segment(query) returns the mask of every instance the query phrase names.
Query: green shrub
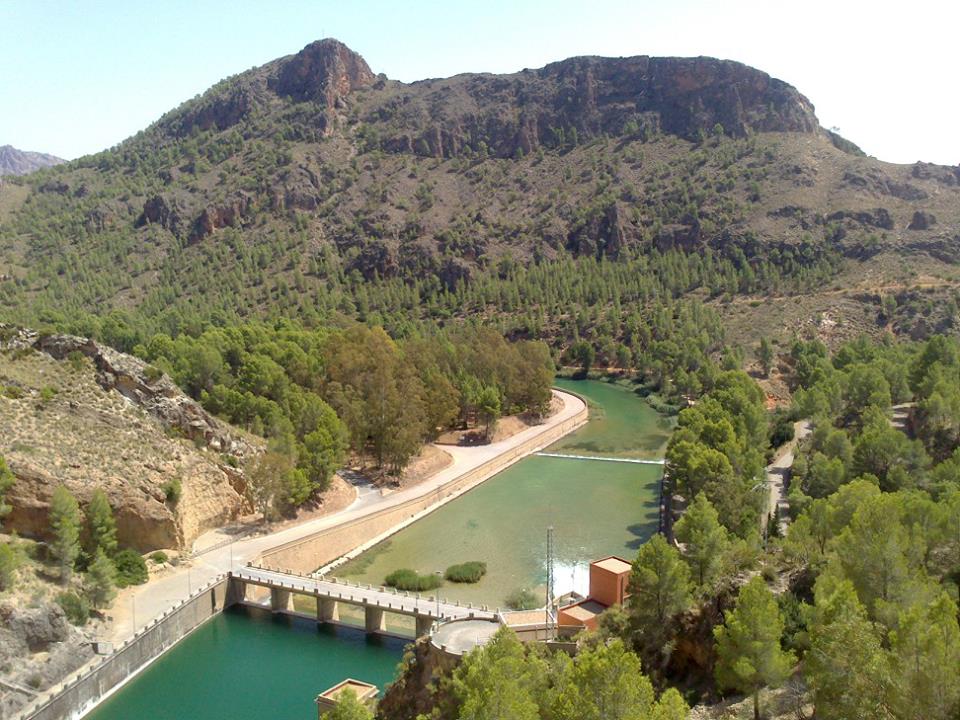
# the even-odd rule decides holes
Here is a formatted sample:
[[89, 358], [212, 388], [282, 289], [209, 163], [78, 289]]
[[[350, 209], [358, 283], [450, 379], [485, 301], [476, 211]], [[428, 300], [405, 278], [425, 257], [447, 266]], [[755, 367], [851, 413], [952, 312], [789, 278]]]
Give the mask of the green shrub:
[[441, 578], [435, 574], [419, 575], [413, 570], [405, 568], [396, 570], [388, 575], [385, 580], [385, 585], [404, 591], [414, 591], [418, 592], [432, 590], [441, 586], [442, 582]]
[[53, 400], [57, 393], [58, 392], [56, 388], [50, 386], [46, 386], [41, 389], [40, 394], [41, 403], [46, 404]]
[[477, 583], [486, 574], [487, 570], [486, 563], [479, 561], [469, 561], [464, 563], [453, 565], [447, 568], [445, 574], [445, 578], [449, 581], [457, 583]]
[[166, 564], [169, 559], [166, 553], [162, 551], [157, 551], [152, 553], [150, 557], [151, 561], [157, 564]]
[[83, 369], [85, 365], [85, 357], [81, 352], [74, 350], [67, 355], [67, 359], [71, 367], [75, 371], [79, 371]]
[[513, 591], [506, 597], [505, 603], [508, 608], [515, 610], [528, 610], [535, 609], [541, 605], [536, 595], [530, 590], [526, 588], [521, 588]]
[[144, 375], [149, 383], [155, 383], [163, 377], [163, 371], [152, 365], [147, 365], [144, 369]]
[[8, 385], [3, 388], [4, 395], [10, 399], [21, 399], [24, 395], [24, 391], [21, 387], [13, 385]]
[[182, 494], [182, 484], [179, 478], [174, 478], [163, 484], [162, 488], [165, 494], [166, 501], [175, 505], [179, 500]]
[[123, 588], [131, 585], [144, 584], [148, 579], [148, 572], [146, 564], [142, 556], [131, 549], [124, 549], [117, 553], [113, 560], [117, 573], [116, 582], [118, 587]]
[[58, 603], [64, 611], [68, 620], [74, 625], [79, 626], [85, 625], [89, 618], [90, 610], [89, 602], [83, 597], [74, 592], [68, 591], [59, 594], [56, 599]]

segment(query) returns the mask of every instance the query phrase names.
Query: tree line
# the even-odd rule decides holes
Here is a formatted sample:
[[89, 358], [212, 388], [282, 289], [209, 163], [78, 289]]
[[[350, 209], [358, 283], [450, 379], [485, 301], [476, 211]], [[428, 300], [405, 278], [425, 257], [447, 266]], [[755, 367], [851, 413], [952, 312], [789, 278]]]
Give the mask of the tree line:
[[549, 351], [543, 343], [527, 341], [509, 342], [493, 329], [469, 324], [394, 341], [382, 328], [357, 324], [309, 329], [287, 320], [271, 324], [253, 322], [235, 326], [208, 328], [195, 336], [157, 334], [132, 349], [160, 372], [165, 372], [207, 409], [234, 424], [269, 439], [269, 450], [252, 473], [257, 505], [268, 513], [296, 507], [329, 485], [331, 476], [351, 455], [360, 462], [387, 473], [399, 473], [424, 444], [449, 427], [479, 421], [489, 433], [501, 415], [527, 412], [538, 416], [548, 412], [553, 371]]

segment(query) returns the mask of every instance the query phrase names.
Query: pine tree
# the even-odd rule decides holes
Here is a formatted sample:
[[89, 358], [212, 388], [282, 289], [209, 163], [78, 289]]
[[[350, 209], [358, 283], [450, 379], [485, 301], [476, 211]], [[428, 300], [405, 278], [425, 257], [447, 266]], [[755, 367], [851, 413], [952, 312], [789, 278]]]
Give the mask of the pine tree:
[[108, 607], [116, 596], [116, 570], [112, 562], [102, 548], [98, 548], [84, 579], [84, 592], [92, 607], [96, 609], [102, 609]]
[[730, 542], [728, 531], [720, 524], [718, 513], [704, 493], [699, 493], [676, 524], [675, 533], [678, 541], [684, 545], [682, 555], [690, 566], [698, 586], [702, 590], [711, 589], [721, 573]]
[[757, 576], [741, 588], [735, 610], [725, 612], [725, 624], [714, 629], [718, 659], [716, 677], [719, 687], [738, 690], [753, 695], [755, 720], [760, 719], [759, 692], [765, 686], [777, 687], [786, 679], [795, 660], [792, 652], [785, 652], [779, 647], [784, 625], [776, 600], [761, 577]]
[[99, 549], [108, 557], [112, 557], [117, 548], [116, 525], [112, 509], [106, 494], [102, 489], [98, 488], [94, 492], [85, 510], [86, 530], [86, 551], [90, 557], [94, 557]]
[[80, 534], [81, 518], [80, 510], [76, 499], [65, 486], [61, 485], [54, 490], [51, 502], [49, 518], [54, 537], [51, 546], [51, 552], [59, 564], [61, 581], [65, 586], [69, 581], [74, 565], [80, 553], [80, 545], [79, 538]]
[[670, 545], [662, 535], [657, 534], [641, 547], [634, 565], [630, 580], [630, 592], [629, 607], [631, 615], [637, 623], [642, 635], [650, 640], [650, 645], [658, 645], [664, 634], [669, 619], [690, 606], [690, 571], [675, 548]]
[[761, 337], [760, 344], [758, 353], [758, 357], [765, 376], [769, 376], [772, 369], [775, 356], [774, 352], [769, 342], [766, 337]]

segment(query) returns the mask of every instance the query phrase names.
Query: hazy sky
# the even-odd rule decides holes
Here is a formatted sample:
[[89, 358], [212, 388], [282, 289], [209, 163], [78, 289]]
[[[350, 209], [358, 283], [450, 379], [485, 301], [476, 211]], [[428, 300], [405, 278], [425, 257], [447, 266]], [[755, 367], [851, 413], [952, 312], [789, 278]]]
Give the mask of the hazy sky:
[[364, 56], [374, 71], [405, 81], [477, 71], [510, 72], [575, 55], [707, 55], [744, 61], [794, 85], [815, 104], [822, 126], [834, 127], [869, 153], [887, 161], [910, 163], [919, 159], [953, 165], [960, 163], [960, 92], [958, 88], [960, 7], [954, 0], [885, 1], [665, 0], [436, 1], [295, 0], [167, 0], [149, 3], [142, 0], [0, 0], [0, 35], [3, 39], [0, 72], [0, 143], [72, 158], [112, 146], [224, 77], [296, 51], [317, 38], [336, 37]]

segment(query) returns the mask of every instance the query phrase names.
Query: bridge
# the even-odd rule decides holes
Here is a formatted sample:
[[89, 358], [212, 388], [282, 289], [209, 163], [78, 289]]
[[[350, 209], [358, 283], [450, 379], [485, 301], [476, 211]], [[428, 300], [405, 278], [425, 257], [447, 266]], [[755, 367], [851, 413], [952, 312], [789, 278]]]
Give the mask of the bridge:
[[427, 634], [436, 620], [473, 619], [495, 620], [496, 614], [484, 606], [475, 608], [472, 604], [464, 605], [440, 599], [435, 596], [423, 597], [389, 588], [348, 583], [334, 578], [328, 579], [251, 565], [243, 568], [235, 568], [230, 574], [231, 602], [266, 607], [266, 604], [247, 597], [253, 587], [269, 589], [269, 607], [273, 612], [294, 613], [293, 598], [298, 595], [315, 599], [317, 622], [339, 623], [339, 604], [343, 603], [364, 608], [365, 630], [370, 633], [382, 633], [386, 632], [385, 615], [389, 612], [416, 618], [416, 637]]

